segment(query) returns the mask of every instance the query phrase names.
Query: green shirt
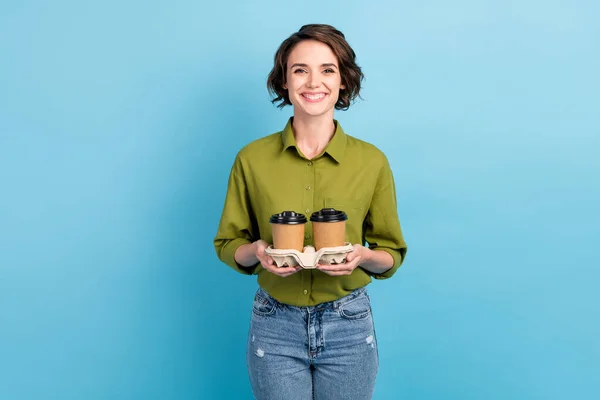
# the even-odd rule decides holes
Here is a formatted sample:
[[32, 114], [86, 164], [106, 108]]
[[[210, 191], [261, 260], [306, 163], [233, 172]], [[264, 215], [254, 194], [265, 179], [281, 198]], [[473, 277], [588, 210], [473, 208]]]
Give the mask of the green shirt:
[[[292, 127], [293, 116], [283, 131], [255, 140], [239, 151], [232, 167], [223, 211], [214, 245], [219, 259], [240, 273], [257, 274], [259, 285], [280, 302], [300, 306], [309, 306], [338, 299], [371, 282], [371, 277], [382, 279], [391, 277], [402, 263], [407, 249], [402, 234], [397, 212], [395, 187], [391, 169], [385, 155], [373, 145], [346, 134], [336, 120], [336, 132], [322, 153], [310, 160], [305, 157], [297, 147]], [[368, 245], [373, 250], [383, 250], [392, 255], [394, 262], [392, 269], [378, 275], [357, 267], [349, 276], [332, 277], [316, 269], [303, 270], [284, 278], [271, 273], [258, 264], [251, 267], [244, 267], [235, 262], [234, 255], [239, 246], [261, 239], [272, 244], [270, 215], [289, 210], [305, 214], [308, 220], [311, 213], [330, 206], [347, 213], [346, 230], [346, 242]], [[310, 221], [305, 226], [305, 245], [312, 245], [312, 227]]]

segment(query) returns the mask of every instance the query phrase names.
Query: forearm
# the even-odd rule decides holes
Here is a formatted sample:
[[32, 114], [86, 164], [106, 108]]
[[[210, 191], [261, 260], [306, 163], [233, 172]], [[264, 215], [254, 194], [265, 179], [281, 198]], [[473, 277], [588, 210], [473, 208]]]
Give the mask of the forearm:
[[366, 247], [364, 248], [365, 254], [360, 263], [360, 267], [371, 272], [375, 274], [381, 274], [389, 270], [394, 264], [394, 260], [392, 256], [387, 252], [382, 250], [372, 250]]
[[241, 265], [245, 267], [250, 267], [255, 265], [260, 262], [256, 256], [256, 247], [255, 243], [250, 243], [244, 244], [238, 247], [235, 253], [234, 257], [236, 262]]

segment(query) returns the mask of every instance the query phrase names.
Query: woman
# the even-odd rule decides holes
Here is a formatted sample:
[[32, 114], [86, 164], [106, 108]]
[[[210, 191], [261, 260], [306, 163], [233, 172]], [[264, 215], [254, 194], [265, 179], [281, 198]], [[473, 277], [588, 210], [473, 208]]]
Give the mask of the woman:
[[[214, 244], [220, 260], [243, 274], [258, 274], [259, 288], [254, 299], [247, 351], [247, 362], [253, 393], [257, 399], [304, 399], [371, 399], [378, 367], [378, 354], [370, 304], [365, 288], [372, 278], [383, 279], [391, 277], [403, 261], [406, 250], [397, 214], [394, 182], [387, 158], [374, 146], [346, 134], [334, 117], [334, 109], [347, 110], [359, 93], [363, 75], [355, 60], [355, 54], [340, 31], [328, 25], [305, 25], [282, 43], [275, 56], [275, 64], [268, 78], [268, 88], [280, 106], [293, 105], [293, 115], [283, 130], [250, 143], [239, 152], [233, 164], [222, 216]], [[277, 267], [264, 250], [272, 243], [270, 216], [287, 209], [309, 214], [326, 206], [347, 212], [346, 241], [354, 244], [345, 264], [318, 265], [316, 269], [306, 270], [299, 267]], [[310, 221], [305, 228], [305, 245], [312, 244], [312, 231]]]

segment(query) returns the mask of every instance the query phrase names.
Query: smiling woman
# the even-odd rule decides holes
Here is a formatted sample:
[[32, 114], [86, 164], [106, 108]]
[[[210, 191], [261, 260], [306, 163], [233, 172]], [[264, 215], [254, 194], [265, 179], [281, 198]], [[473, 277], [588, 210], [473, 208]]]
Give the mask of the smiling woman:
[[[289, 100], [295, 108], [295, 115], [302, 114], [308, 116], [317, 116], [325, 114], [333, 109], [338, 100], [340, 91], [346, 88], [342, 83], [335, 55], [328, 45], [317, 41], [307, 40], [296, 45], [289, 55], [288, 62], [291, 66], [287, 69], [286, 78], [287, 83], [282, 86], [288, 93]], [[327, 62], [310, 65], [303, 62], [296, 62], [302, 60], [327, 60]]]
[[[314, 79], [314, 84], [319, 82], [319, 74], [324, 77], [329, 75], [332, 79], [326, 81], [336, 86], [331, 93], [336, 97], [335, 108], [339, 110], [347, 110], [350, 106], [352, 101], [359, 96], [361, 82], [364, 77], [361, 68], [355, 63], [356, 56], [354, 51], [347, 43], [343, 34], [334, 28], [326, 25], [306, 25], [298, 32], [284, 41], [275, 55], [274, 66], [268, 78], [267, 85], [270, 93], [274, 95], [273, 103], [280, 102], [278, 107], [282, 108], [287, 105], [295, 105], [291, 100], [286, 82], [290, 82], [291, 75], [299, 74], [305, 75], [304, 79]], [[320, 65], [316, 60], [322, 61]]]
[[[407, 249], [398, 220], [394, 179], [386, 156], [373, 145], [346, 134], [334, 117], [334, 110], [346, 110], [359, 95], [363, 74], [355, 59], [355, 54], [340, 31], [328, 25], [306, 25], [283, 42], [277, 52], [267, 86], [279, 107], [293, 105], [293, 115], [283, 130], [250, 143], [238, 153], [231, 171], [226, 199], [214, 245], [220, 260], [240, 273], [257, 274], [260, 287], [255, 295], [247, 347], [247, 362], [253, 393], [258, 400], [283, 398], [293, 400], [324, 399], [362, 400], [371, 398], [378, 369], [378, 353], [370, 302], [365, 287], [374, 279], [390, 278], [402, 263]], [[278, 267], [264, 251], [273, 241], [270, 223], [270, 216], [285, 210], [300, 210], [308, 214], [326, 207], [342, 208], [347, 216], [344, 240], [354, 244], [344, 263], [332, 265], [317, 263], [317, 268], [304, 270], [299, 266]], [[314, 245], [310, 222], [306, 222], [304, 245]]]

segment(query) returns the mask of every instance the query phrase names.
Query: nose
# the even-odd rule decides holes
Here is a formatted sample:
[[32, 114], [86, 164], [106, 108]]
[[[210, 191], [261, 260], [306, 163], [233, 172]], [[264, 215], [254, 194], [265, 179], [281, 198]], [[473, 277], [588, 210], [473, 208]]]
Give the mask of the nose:
[[308, 78], [307, 85], [310, 88], [316, 88], [320, 86], [320, 84], [318, 74], [311, 73]]

